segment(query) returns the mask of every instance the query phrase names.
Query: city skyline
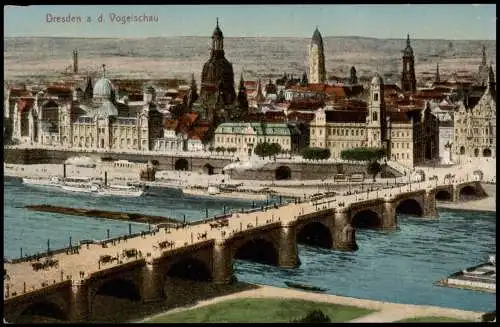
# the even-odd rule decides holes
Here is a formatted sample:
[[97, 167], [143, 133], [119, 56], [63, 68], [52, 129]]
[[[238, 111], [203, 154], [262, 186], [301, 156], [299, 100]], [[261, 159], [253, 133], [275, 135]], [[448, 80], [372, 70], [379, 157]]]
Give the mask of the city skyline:
[[[487, 40], [496, 40], [496, 5], [471, 4], [457, 5], [412, 5], [197, 5], [147, 6], [28, 6], [19, 7], [6, 6], [4, 13], [4, 37], [107, 37], [130, 38], [200, 36], [209, 37], [218, 16], [220, 26], [226, 37], [294, 37], [305, 38], [310, 37], [317, 26], [324, 37], [361, 37], [387, 39], [401, 39], [409, 32], [411, 39]], [[122, 17], [131, 15], [153, 17], [158, 17], [148, 22], [131, 22], [124, 24], [118, 21]], [[81, 17], [70, 23], [64, 22], [48, 22], [55, 17], [69, 17]], [[96, 19], [102, 14], [104, 21], [100, 23]], [[86, 21], [87, 17], [91, 18], [91, 22]]]

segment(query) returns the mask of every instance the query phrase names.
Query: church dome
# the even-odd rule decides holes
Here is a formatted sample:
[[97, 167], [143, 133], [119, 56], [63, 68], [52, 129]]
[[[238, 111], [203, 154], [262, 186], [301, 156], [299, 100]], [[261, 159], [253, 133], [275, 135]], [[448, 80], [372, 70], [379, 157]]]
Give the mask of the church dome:
[[93, 88], [93, 97], [96, 98], [101, 98], [112, 99], [112, 98], [114, 94], [114, 88], [110, 80], [107, 79], [103, 77], [97, 81]]
[[108, 116], [118, 116], [118, 109], [108, 100], [109, 101], [104, 101], [104, 102], [95, 112], [97, 116], [105, 117]]
[[371, 84], [374, 85], [383, 85], [383, 81], [379, 74], [377, 72], [376, 74], [372, 79]]

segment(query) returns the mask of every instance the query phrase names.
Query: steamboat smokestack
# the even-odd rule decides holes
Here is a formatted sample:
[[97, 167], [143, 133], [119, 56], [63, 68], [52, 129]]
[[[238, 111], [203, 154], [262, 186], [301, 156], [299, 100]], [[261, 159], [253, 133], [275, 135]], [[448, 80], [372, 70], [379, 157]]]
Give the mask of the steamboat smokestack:
[[63, 167], [63, 177], [65, 180], [66, 176], [66, 165], [64, 162]]

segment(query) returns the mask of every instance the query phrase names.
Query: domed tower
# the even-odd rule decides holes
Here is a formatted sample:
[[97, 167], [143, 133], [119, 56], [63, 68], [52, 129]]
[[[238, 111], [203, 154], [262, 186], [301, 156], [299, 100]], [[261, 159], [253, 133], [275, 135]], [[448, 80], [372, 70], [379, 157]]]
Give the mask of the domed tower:
[[309, 83], [326, 83], [326, 73], [325, 64], [324, 49], [322, 37], [317, 27], [315, 28], [309, 49]]
[[380, 147], [384, 146], [384, 142], [386, 137], [385, 133], [386, 125], [386, 113], [384, 99], [384, 82], [377, 72], [370, 83], [370, 96], [368, 106], [368, 113], [366, 119], [367, 127], [368, 147]]
[[211, 55], [208, 61], [204, 65], [202, 70], [200, 96], [202, 101], [206, 101], [212, 97], [216, 97], [221, 93], [223, 105], [227, 105], [233, 103], [236, 97], [234, 82], [234, 76], [232, 64], [225, 58], [223, 43], [224, 38], [217, 19], [217, 23], [212, 36], [212, 44]]
[[412, 47], [411, 48], [409, 33], [407, 36], [407, 45], [403, 52], [403, 70], [402, 75], [401, 88], [403, 92], [416, 92], [416, 81], [414, 63], [414, 55]]

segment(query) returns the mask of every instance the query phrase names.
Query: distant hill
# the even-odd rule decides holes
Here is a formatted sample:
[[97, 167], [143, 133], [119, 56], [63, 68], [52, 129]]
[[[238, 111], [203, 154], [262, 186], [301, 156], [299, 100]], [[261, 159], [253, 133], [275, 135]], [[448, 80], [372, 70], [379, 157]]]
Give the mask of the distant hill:
[[[179, 37], [135, 39], [89, 38], [7, 37], [4, 41], [4, 79], [13, 80], [58, 75], [72, 64], [72, 49], [78, 49], [80, 73], [88, 70], [98, 72], [102, 64], [106, 64], [108, 75], [113, 78], [190, 78], [192, 72], [199, 81], [203, 63], [208, 59], [210, 51], [210, 37]], [[285, 72], [300, 76], [307, 70], [307, 58], [310, 39], [304, 38], [262, 37], [241, 37], [235, 38], [227, 37], [224, 41], [227, 59], [232, 62], [236, 81], [243, 70], [245, 79], [266, 79], [280, 77]], [[327, 75], [347, 76], [351, 66], [355, 66], [359, 76], [370, 75], [377, 71], [395, 82], [399, 80], [401, 68], [401, 50], [405, 47], [406, 39], [380, 39], [361, 37], [324, 37]], [[454, 71], [461, 70], [476, 72], [481, 59], [481, 49], [483, 44], [487, 46], [488, 60], [496, 62], [496, 41], [474, 41], [422, 40], [411, 40], [415, 54], [417, 79], [435, 71], [435, 65], [439, 62], [441, 76], [445, 78]]]

